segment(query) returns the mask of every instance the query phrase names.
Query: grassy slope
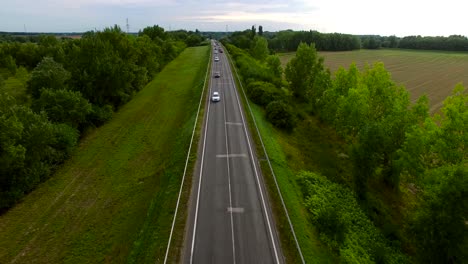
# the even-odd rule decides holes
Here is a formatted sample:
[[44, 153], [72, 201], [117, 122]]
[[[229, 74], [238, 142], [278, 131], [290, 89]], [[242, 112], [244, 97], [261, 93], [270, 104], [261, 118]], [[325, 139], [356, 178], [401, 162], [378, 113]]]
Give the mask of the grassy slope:
[[[333, 73], [340, 67], [348, 68], [350, 64], [354, 62], [361, 68], [367, 63], [371, 64], [377, 61], [382, 61], [396, 83], [404, 85], [409, 90], [412, 100], [416, 100], [420, 96], [425, 93], [429, 96], [431, 107], [431, 112], [438, 110], [442, 105], [443, 100], [449, 95], [457, 83], [462, 82], [468, 85], [468, 52], [462, 52], [423, 51], [411, 50], [388, 49], [383, 49], [379, 50], [362, 50], [342, 52], [320, 52], [319, 54], [325, 58], [325, 65], [330, 68]], [[283, 66], [294, 56], [294, 53], [286, 53], [281, 55]]]
[[[343, 164], [340, 164], [336, 152], [338, 146], [334, 146], [325, 131], [318, 128], [316, 123], [310, 120], [300, 122], [298, 130], [290, 134], [282, 132], [273, 127], [265, 118], [264, 111], [259, 107], [252, 104], [252, 109], [274, 171], [289, 213], [305, 259], [307, 263], [334, 263], [337, 261], [331, 253], [320, 242], [315, 228], [312, 224], [308, 215], [300, 189], [296, 181], [296, 174], [301, 170], [306, 170], [321, 171], [335, 175], [339, 171], [343, 170]], [[288, 246], [290, 251], [296, 250], [292, 238], [282, 238], [283, 246]], [[273, 180], [267, 180], [269, 187], [271, 193], [276, 190]], [[270, 171], [266, 162], [262, 160], [262, 168], [264, 172]], [[299, 263], [300, 259], [293, 259], [288, 263]], [[305, 135], [311, 135], [309, 139], [303, 141]], [[283, 226], [287, 224], [285, 219], [281, 221]], [[277, 201], [277, 208], [280, 201]], [[283, 228], [287, 230], [289, 226]]]
[[154, 262], [164, 257], [169, 232], [191, 134], [194, 123], [208, 57], [208, 46], [186, 49], [177, 59], [172, 62], [146, 87], [118, 112], [110, 122], [94, 131], [83, 140], [71, 159], [62, 166], [51, 179], [40, 186], [15, 207], [0, 217], [0, 263], [14, 262], [19, 263], [91, 263], [104, 262], [115, 263], [128, 262], [141, 263]]

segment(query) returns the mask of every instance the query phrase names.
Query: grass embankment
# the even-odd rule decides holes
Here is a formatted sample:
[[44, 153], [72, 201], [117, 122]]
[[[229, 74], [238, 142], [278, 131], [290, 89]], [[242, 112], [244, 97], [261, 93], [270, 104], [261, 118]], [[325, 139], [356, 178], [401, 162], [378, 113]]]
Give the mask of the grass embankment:
[[[319, 55], [325, 58], [325, 64], [333, 73], [340, 67], [348, 68], [351, 63], [355, 62], [358, 68], [362, 69], [366, 63], [371, 64], [378, 61], [382, 61], [396, 83], [404, 85], [410, 93], [412, 101], [414, 101], [423, 94], [427, 94], [430, 101], [431, 112], [433, 113], [442, 107], [442, 103], [445, 98], [450, 95], [453, 89], [457, 83], [462, 82], [468, 84], [468, 52], [460, 52], [425, 51], [394, 49], [382, 49], [378, 50], [363, 50], [339, 52], [319, 52]], [[295, 53], [285, 53], [280, 55], [281, 60], [284, 67], [289, 60], [294, 57]]]
[[[279, 185], [306, 263], [336, 263], [338, 259], [320, 241], [316, 230], [310, 220], [300, 188], [296, 181], [296, 174], [302, 170], [311, 170], [320, 172], [326, 175], [333, 175], [334, 178], [345, 179], [342, 173], [349, 172], [349, 162], [341, 160], [336, 157], [345, 150], [340, 149], [339, 141], [332, 131], [324, 127], [314, 120], [309, 118], [299, 122], [298, 128], [292, 133], [285, 133], [275, 128], [266, 120], [263, 109], [249, 101], [256, 122]], [[268, 190], [280, 235], [284, 255], [288, 263], [300, 263], [301, 259], [297, 252], [296, 246], [286, 217], [268, 164], [264, 156], [263, 150], [251, 115], [239, 83], [236, 79], [253, 139], [256, 145], [258, 157]]]
[[109, 123], [93, 131], [83, 139], [71, 158], [47, 181], [42, 184], [19, 204], [0, 217], [0, 263], [123, 263], [153, 263], [163, 260], [181, 179], [206, 69], [209, 47], [188, 48], [164, 69], [156, 78], [117, 113]]

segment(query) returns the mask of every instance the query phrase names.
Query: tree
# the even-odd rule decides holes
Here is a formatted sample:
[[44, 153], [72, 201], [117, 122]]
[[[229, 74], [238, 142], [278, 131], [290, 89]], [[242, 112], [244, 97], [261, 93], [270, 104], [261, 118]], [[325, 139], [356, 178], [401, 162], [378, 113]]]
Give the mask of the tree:
[[309, 94], [315, 89], [319, 89], [318, 85], [321, 81], [318, 77], [322, 77], [326, 78], [326, 76], [321, 76], [319, 73], [324, 71], [323, 58], [318, 57], [314, 44], [308, 45], [304, 43], [300, 43], [295, 56], [287, 65], [285, 71], [286, 78], [295, 97], [301, 101], [307, 101], [310, 99], [314, 100], [321, 96], [317, 94], [315, 98], [309, 98]]
[[280, 100], [274, 101], [268, 104], [265, 110], [266, 118], [274, 125], [280, 128], [288, 130], [292, 130], [296, 124], [295, 118], [291, 108], [287, 104]]
[[40, 95], [40, 90], [44, 88], [57, 89], [64, 89], [66, 82], [70, 79], [71, 75], [68, 71], [64, 69], [62, 65], [54, 61], [54, 59], [50, 57], [44, 57], [44, 58], [31, 73], [31, 77], [28, 83], [28, 90], [34, 98], [38, 98]]
[[466, 166], [462, 165], [443, 167], [436, 170], [432, 171], [430, 177], [437, 179], [442, 182], [426, 191], [424, 195], [424, 202], [423, 206], [419, 208], [412, 223], [412, 230], [415, 235], [415, 244], [418, 249], [418, 258], [423, 263], [464, 263], [468, 256], [468, 229], [466, 226], [466, 213], [468, 210], [468, 172]]
[[275, 55], [270, 55], [266, 58], [266, 62], [271, 71], [276, 78], [282, 78], [283, 68], [282, 70], [281, 62], [279, 56]]
[[82, 97], [80, 92], [71, 91], [63, 89], [58, 90], [48, 89], [42, 89], [40, 97], [34, 102], [33, 108], [37, 111], [45, 111], [47, 114], [50, 121], [57, 123], [64, 123], [72, 127], [76, 128], [85, 123], [88, 115], [92, 110], [91, 104], [87, 100]]
[[255, 25], [252, 25], [250, 38], [253, 39], [254, 39], [254, 38], [256, 35], [256, 30]]
[[258, 29], [258, 34], [259, 36], [263, 36], [263, 27], [260, 25]]
[[251, 53], [253, 57], [261, 61], [264, 61], [268, 55], [269, 53], [268, 47], [268, 43], [266, 39], [262, 37], [257, 36], [254, 38], [253, 45], [253, 46], [251, 50]]
[[139, 33], [140, 36], [145, 35], [146, 35], [151, 38], [151, 40], [157, 42], [155, 43], [159, 43], [167, 39], [167, 34], [162, 27], [157, 26], [159, 25], [155, 25], [151, 27], [145, 27], [142, 32], [141, 30]]

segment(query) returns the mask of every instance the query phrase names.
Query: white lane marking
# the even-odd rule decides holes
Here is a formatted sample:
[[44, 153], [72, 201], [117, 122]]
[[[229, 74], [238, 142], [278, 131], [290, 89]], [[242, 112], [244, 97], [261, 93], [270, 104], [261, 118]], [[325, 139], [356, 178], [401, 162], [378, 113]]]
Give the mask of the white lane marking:
[[245, 158], [248, 157], [247, 154], [219, 154], [215, 156], [218, 158], [230, 158], [241, 157]]
[[231, 72], [230, 77], [231, 77], [234, 84], [235, 92], [236, 97], [239, 108], [244, 129], [245, 136], [246, 136], [250, 154], [252, 163], [254, 168], [254, 171], [256, 176], [257, 186], [260, 192], [261, 199], [266, 218], [270, 236], [273, 247], [274, 252], [276, 261], [276, 263], [280, 263], [278, 254], [271, 226], [268, 212], [266, 208], [265, 201], [262, 189], [260, 185], [260, 183], [256, 165], [253, 157], [253, 153], [250, 141], [245, 123], [245, 121], [244, 117], [240, 103], [239, 97], [237, 93], [236, 85]]
[[[286, 214], [287, 219], [291, 230], [295, 241], [296, 247], [301, 258], [302, 263], [304, 264], [306, 263], [298, 240], [296, 234], [294, 227], [291, 220], [285, 203], [274, 171], [264, 144], [258, 127], [254, 116], [249, 102], [247, 98], [246, 94], [239, 76], [235, 67], [234, 68], [235, 72], [245, 99], [255, 126], [258, 135], [267, 161], [269, 165], [270, 170], [272, 173], [279, 196], [282, 203], [283, 208]], [[232, 60], [229, 61], [232, 62]]]
[[228, 212], [233, 213], [244, 213], [244, 208], [242, 207], [228, 207], [227, 210]]
[[[199, 177], [199, 181], [197, 197], [194, 224], [193, 232], [191, 249], [190, 258], [190, 263], [193, 263], [193, 258], [195, 239], [197, 226], [198, 214], [200, 195], [202, 178], [205, 153], [206, 142], [207, 130], [207, 126], [209, 121], [210, 107], [211, 103], [209, 102], [208, 101], [207, 115], [207, 119], [205, 125], [205, 129], [203, 142], [203, 146], [201, 164], [200, 172]], [[210, 86], [208, 95], [211, 95], [211, 83]]]
[[[181, 184], [179, 191], [176, 207], [174, 216], [171, 228], [169, 239], [166, 251], [164, 260], [164, 264], [168, 263], [167, 262], [171, 241], [176, 220], [182, 192], [186, 174], [188, 164], [192, 145], [198, 120], [199, 113], [200, 111], [201, 105], [205, 90], [206, 82], [208, 74], [209, 68], [207, 67], [205, 78], [203, 85], [202, 93], [201, 94], [199, 103], [196, 117], [193, 129], [190, 143], [185, 164], [182, 181]], [[208, 66], [211, 61], [211, 53], [208, 62]]]
[[[232, 212], [230, 213], [231, 225], [232, 242], [233, 256], [233, 263], [235, 264], [236, 262], [235, 243], [234, 234], [234, 230], [233, 217]], [[229, 205], [232, 209], [232, 196], [231, 189], [230, 172], [229, 159], [226, 159], [227, 163], [228, 180], [229, 192]], [[227, 157], [229, 157], [228, 134], [227, 136], [227, 125], [225, 121], [225, 137], [226, 149]], [[224, 108], [224, 120], [226, 120], [226, 103], [223, 103]], [[226, 102], [225, 97], [223, 93], [224, 102]]]
[[226, 125], [229, 125], [242, 126], [243, 124], [239, 122], [226, 122]]

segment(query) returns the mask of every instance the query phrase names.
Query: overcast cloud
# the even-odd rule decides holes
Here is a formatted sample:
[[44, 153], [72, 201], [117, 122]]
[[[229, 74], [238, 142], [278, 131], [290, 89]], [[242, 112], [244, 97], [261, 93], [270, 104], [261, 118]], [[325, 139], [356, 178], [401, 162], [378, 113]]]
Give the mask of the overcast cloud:
[[468, 35], [466, 16], [468, 1], [462, 0], [447, 0], [443, 1], [427, 0], [399, 0], [389, 1], [367, 0], [319, 0], [309, 1], [303, 0], [283, 1], [273, 0], [269, 1], [263, 0], [222, 1], [216, 0], [6, 0], [2, 0], [0, 11], [0, 31], [15, 31], [23, 32], [25, 27], [27, 32], [80, 32], [107, 27], [116, 24], [125, 29], [127, 17], [130, 25], [130, 31], [135, 32], [149, 25], [159, 25], [168, 30], [182, 29], [208, 31], [243, 30], [255, 25], [262, 25], [265, 31], [274, 31], [286, 29], [303, 30], [313, 29], [323, 32], [335, 32], [355, 34], [372, 34], [404, 36], [409, 35], [442, 35], [446, 36], [454, 34]]

